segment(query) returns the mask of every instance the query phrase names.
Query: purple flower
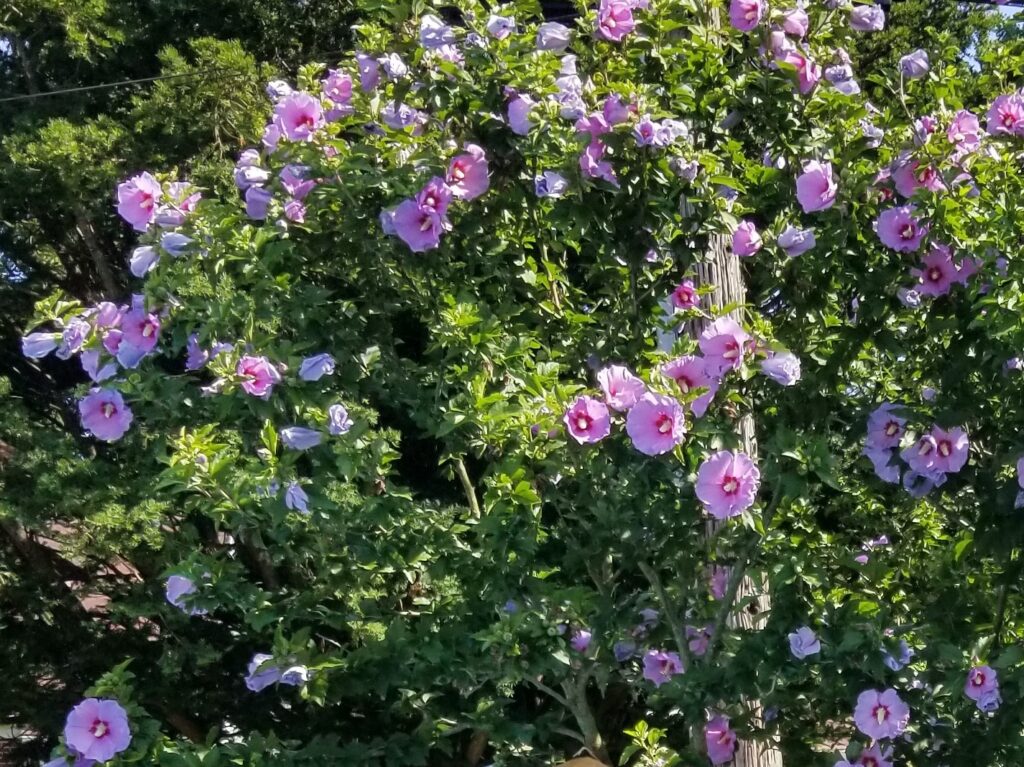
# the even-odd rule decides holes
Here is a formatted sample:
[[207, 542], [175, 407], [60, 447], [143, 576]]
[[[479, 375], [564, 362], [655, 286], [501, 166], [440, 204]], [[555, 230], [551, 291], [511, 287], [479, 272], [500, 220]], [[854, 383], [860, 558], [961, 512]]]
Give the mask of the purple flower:
[[592, 638], [592, 633], [584, 628], [573, 631], [570, 640], [570, 645], [577, 653], [585, 654], [589, 648]]
[[474, 144], [469, 144], [465, 146], [466, 153], [456, 156], [450, 163], [446, 178], [446, 183], [455, 197], [468, 201], [476, 198], [485, 193], [489, 187], [489, 174], [488, 163], [484, 149]]
[[956, 113], [947, 130], [947, 137], [950, 143], [954, 144], [959, 152], [966, 154], [977, 150], [980, 146], [981, 127], [977, 116], [966, 110], [961, 110]]
[[804, 163], [803, 172], [796, 180], [797, 198], [804, 212], [809, 213], [825, 210], [833, 206], [837, 193], [837, 185], [833, 178], [833, 170], [830, 162], [821, 163], [814, 160]]
[[906, 419], [900, 417], [895, 414], [897, 406], [890, 403], [883, 403], [870, 414], [866, 428], [868, 433], [867, 440], [869, 445], [878, 448], [895, 448], [899, 445], [905, 429]]
[[166, 232], [161, 237], [159, 246], [173, 257], [179, 257], [183, 255], [193, 240], [180, 232]]
[[1024, 96], [1018, 93], [1000, 95], [995, 99], [988, 112], [986, 130], [990, 135], [1011, 135], [1020, 136], [1024, 135]]
[[179, 575], [172, 575], [167, 580], [165, 588], [167, 601], [173, 606], [193, 616], [203, 615], [207, 614], [207, 610], [197, 607], [189, 607], [185, 597], [196, 593], [197, 589], [195, 583], [187, 577]]
[[787, 64], [795, 68], [798, 78], [798, 88], [800, 93], [806, 95], [812, 91], [821, 78], [822, 72], [820, 65], [800, 51], [793, 49], [785, 52], [783, 56], [777, 58], [778, 62]]
[[714, 565], [709, 569], [708, 581], [709, 592], [712, 598], [717, 601], [725, 598], [729, 579], [729, 572], [728, 568], [716, 565]]
[[249, 664], [245, 681], [247, 687], [250, 691], [259, 692], [267, 687], [280, 681], [281, 677], [281, 672], [279, 668], [273, 665], [268, 665], [268, 662], [274, 660], [272, 655], [257, 653], [253, 657]]
[[280, 383], [281, 377], [277, 370], [266, 357], [245, 355], [241, 357], [236, 366], [236, 374], [242, 379], [241, 388], [248, 394], [265, 399], [269, 398], [275, 384]]
[[273, 198], [271, 192], [259, 187], [253, 186], [248, 189], [245, 194], [245, 205], [246, 213], [251, 219], [261, 221], [266, 219], [268, 214], [268, 210]]
[[766, 9], [762, 0], [730, 0], [729, 14], [730, 22], [735, 29], [744, 32], [751, 32], [760, 22]]
[[295, 665], [287, 668], [282, 672], [279, 681], [280, 684], [295, 686], [302, 686], [311, 679], [312, 673], [306, 666], [300, 665]]
[[730, 369], [734, 370], [739, 368], [743, 361], [746, 344], [752, 339], [736, 321], [729, 317], [720, 317], [705, 329], [701, 335], [698, 344], [705, 358], [706, 368], [709, 374], [718, 376]]
[[612, 126], [626, 122], [629, 118], [632, 108], [631, 104], [623, 100], [614, 94], [607, 97], [604, 102], [602, 109], [602, 115], [607, 125]]
[[144, 354], [151, 352], [155, 347], [158, 341], [161, 329], [160, 317], [154, 313], [146, 312], [143, 308], [139, 307], [133, 309], [125, 314], [122, 320], [122, 343], [126, 343]]
[[118, 202], [117, 207], [118, 214], [138, 231], [145, 231], [155, 216], [156, 206], [162, 195], [162, 189], [160, 184], [149, 172], [144, 172], [120, 184], [117, 189]]
[[693, 391], [701, 389], [706, 390], [695, 399], [688, 403], [692, 413], [697, 418], [703, 417], [716, 394], [720, 384], [719, 378], [708, 373], [706, 362], [702, 357], [687, 355], [675, 359], [663, 364], [661, 368], [662, 373], [675, 381], [684, 395], [692, 396]]
[[238, 189], [242, 191], [246, 191], [253, 186], [260, 186], [266, 183], [270, 178], [270, 171], [253, 165], [242, 165], [236, 167], [233, 175], [235, 184]]
[[131, 273], [138, 278], [142, 278], [157, 265], [160, 259], [158, 251], [153, 246], [141, 246], [134, 249], [130, 257], [129, 266]]
[[517, 95], [508, 103], [508, 123], [510, 128], [516, 135], [527, 136], [534, 124], [529, 117], [529, 113], [536, 104], [529, 96], [523, 95]]
[[885, 25], [885, 15], [884, 11], [881, 7], [873, 5], [857, 5], [852, 9], [850, 17], [850, 26], [854, 31], [863, 32], [874, 32], [883, 30]]
[[676, 309], [685, 310], [695, 308], [699, 306], [699, 298], [695, 285], [691, 279], [685, 279], [679, 283], [670, 296], [671, 303]]
[[646, 455], [653, 456], [665, 453], [682, 443], [686, 433], [684, 409], [674, 397], [648, 392], [642, 395], [629, 411], [626, 420], [626, 430], [632, 441], [635, 448]]
[[613, 365], [600, 370], [597, 374], [598, 382], [602, 389], [607, 404], [613, 409], [619, 411], [627, 411], [635, 405], [638, 400], [646, 391], [646, 387], [642, 380], [637, 377], [624, 366]]
[[762, 248], [762, 240], [754, 223], [748, 220], [745, 220], [740, 222], [732, 237], [732, 249], [735, 254], [742, 257], [748, 257], [757, 253]]
[[356, 52], [355, 56], [360, 79], [360, 88], [365, 92], [369, 92], [373, 90], [378, 86], [380, 79], [379, 68], [379, 64], [377, 60], [374, 56], [360, 52]]
[[117, 371], [117, 365], [113, 362], [109, 362], [100, 368], [101, 352], [99, 349], [89, 349], [81, 353], [80, 359], [83, 369], [89, 376], [92, 381], [98, 383], [108, 379], [115, 375]]
[[110, 389], [98, 389], [93, 389], [78, 403], [79, 411], [83, 427], [98, 439], [109, 442], [117, 441], [126, 433], [132, 422], [133, 415], [130, 409], [125, 403], [120, 392]]
[[635, 29], [635, 21], [632, 14], [633, 6], [628, 0], [601, 0], [598, 11], [597, 24], [597, 33], [606, 40], [619, 42]]
[[536, 38], [536, 46], [538, 50], [558, 52], [562, 52], [568, 47], [572, 34], [571, 30], [566, 26], [556, 22], [549, 22], [541, 24], [538, 28]]
[[799, 628], [788, 635], [789, 645], [791, 653], [796, 659], [803, 660], [812, 655], [818, 654], [821, 649], [820, 641], [813, 630], [806, 626]]
[[615, 643], [613, 647], [613, 654], [617, 662], [622, 663], [635, 655], [637, 651], [637, 644], [630, 640], [624, 640]]
[[610, 417], [608, 409], [604, 402], [588, 396], [581, 396], [576, 399], [565, 412], [564, 421], [571, 436], [580, 444], [595, 443], [605, 438], [610, 432]]
[[713, 765], [724, 764], [732, 760], [737, 744], [737, 737], [730, 727], [729, 718], [720, 715], [711, 719], [705, 726], [705, 739], [708, 756]]
[[308, 506], [308, 496], [302, 488], [297, 482], [291, 482], [286, 486], [284, 500], [286, 508], [305, 514], [309, 513]]
[[282, 80], [273, 80], [268, 82], [265, 88], [265, 92], [270, 100], [275, 103], [293, 93], [292, 87], [286, 82]]
[[293, 92], [282, 99], [276, 106], [274, 112], [274, 121], [284, 137], [292, 141], [311, 141], [316, 131], [324, 125], [324, 117], [322, 108], [318, 99], [308, 93], [302, 92]]
[[331, 436], [339, 436], [348, 432], [352, 428], [353, 423], [349, 416], [347, 409], [341, 404], [333, 404], [328, 409], [328, 431]]
[[877, 740], [893, 738], [903, 733], [909, 723], [910, 709], [900, 698], [896, 690], [889, 688], [882, 692], [875, 690], [866, 690], [859, 695], [854, 713], [854, 722], [859, 731], [871, 738]]
[[891, 248], [900, 252], [912, 252], [918, 249], [927, 230], [915, 215], [916, 209], [912, 204], [885, 210], [879, 215], [875, 227], [878, 236], [882, 243]]
[[977, 708], [984, 713], [990, 713], [995, 711], [1002, 705], [1002, 700], [998, 688], [982, 695], [977, 702]]
[[420, 31], [419, 36], [421, 45], [428, 49], [435, 49], [455, 42], [455, 35], [453, 30], [435, 15], [429, 14], [422, 17], [420, 21]]
[[415, 199], [407, 199], [396, 207], [392, 216], [391, 221], [398, 236], [409, 247], [412, 252], [423, 252], [437, 247], [440, 242], [440, 235], [445, 229], [445, 223], [442, 217], [433, 207], [419, 205]]
[[760, 486], [760, 473], [758, 468], [748, 455], [740, 452], [720, 451], [705, 459], [698, 470], [695, 492], [706, 512], [716, 519], [723, 520], [739, 515], [754, 503]]
[[417, 110], [403, 103], [397, 103], [394, 101], [389, 101], [381, 111], [381, 117], [384, 123], [395, 130], [402, 130], [415, 125], [423, 120], [422, 114]]
[[799, 256], [813, 248], [816, 244], [815, 235], [813, 229], [801, 229], [797, 228], [792, 225], [787, 225], [786, 229], [777, 237], [777, 243], [787, 256], [793, 258]]
[[80, 351], [92, 328], [89, 322], [81, 317], [73, 317], [68, 322], [61, 333], [61, 342], [56, 352], [58, 358], [64, 360], [69, 359], [71, 355]]
[[132, 737], [126, 712], [118, 702], [108, 699], [87, 698], [73, 708], [67, 718], [64, 731], [65, 741], [69, 747], [86, 759], [104, 762], [111, 760], [117, 754], [126, 750], [130, 745]]
[[895, 449], [877, 448], [869, 444], [863, 449], [863, 454], [871, 460], [876, 475], [883, 481], [892, 484], [899, 484], [901, 473], [900, 468], [894, 461], [896, 453]]
[[299, 200], [303, 200], [316, 185], [315, 180], [308, 178], [310, 167], [296, 164], [290, 164], [283, 167], [278, 175], [282, 186], [288, 194]]
[[805, 10], [799, 7], [788, 9], [783, 11], [781, 15], [781, 21], [783, 30], [788, 34], [800, 38], [806, 37], [809, 27], [809, 17]]
[[932, 245], [929, 251], [922, 259], [920, 267], [911, 270], [911, 274], [919, 279], [916, 289], [919, 294], [935, 297], [947, 294], [955, 283], [960, 282], [960, 274], [957, 265], [953, 262], [952, 253], [949, 246], [936, 243]]
[[296, 199], [292, 199], [285, 203], [283, 210], [285, 217], [289, 220], [296, 223], [304, 223], [305, 219], [306, 209], [305, 205], [300, 201]]
[[651, 649], [645, 654], [643, 660], [643, 677], [658, 687], [670, 680], [672, 676], [683, 673], [684, 669], [681, 661], [677, 653]]
[[559, 198], [569, 189], [569, 181], [562, 175], [554, 171], [544, 171], [543, 173], [535, 177], [535, 194], [539, 197]]
[[614, 171], [610, 163], [602, 159], [606, 148], [600, 140], [592, 140], [581, 155], [579, 161], [580, 168], [584, 175], [590, 178], [600, 178], [617, 188], [620, 186]]
[[999, 688], [997, 671], [986, 665], [973, 667], [968, 673], [964, 688], [964, 692], [966, 696], [980, 705], [981, 699], [994, 693], [998, 694]]
[[713, 634], [714, 624], [710, 623], [702, 627], [687, 626], [685, 634], [688, 641], [688, 648], [691, 654], [695, 657], [703, 657], [706, 653], [709, 647]]
[[927, 54], [923, 49], [919, 49], [902, 57], [899, 62], [901, 74], [910, 79], [916, 79], [925, 76], [930, 69], [930, 62]]
[[351, 76], [342, 70], [329, 69], [325, 78], [321, 82], [323, 96], [336, 106], [334, 107], [349, 108], [352, 96], [353, 84]]
[[292, 426], [283, 428], [280, 431], [281, 442], [288, 448], [301, 451], [310, 449], [319, 445], [322, 440], [322, 436], [319, 431], [302, 427]]
[[58, 347], [58, 340], [60, 336], [54, 333], [44, 333], [39, 332], [32, 333], [22, 338], [22, 352], [24, 356], [33, 359], [40, 359], [44, 358]]
[[299, 376], [302, 380], [309, 381], [315, 381], [319, 380], [326, 375], [334, 375], [336, 362], [332, 355], [328, 353], [321, 353], [303, 359], [300, 364], [299, 369]]
[[651, 118], [650, 115], [643, 115], [633, 129], [633, 135], [638, 146], [648, 146], [655, 143], [658, 126]]
[[761, 371], [774, 381], [784, 386], [794, 386], [801, 378], [801, 367], [799, 358], [789, 352], [781, 352], [774, 354], [761, 362]]
[[516, 31], [516, 23], [514, 18], [491, 14], [486, 24], [486, 29], [489, 34], [496, 39], [501, 40], [505, 39]]
[[408, 67], [402, 59], [397, 53], [393, 52], [381, 57], [378, 61], [381, 67], [389, 80], [395, 81], [400, 79], [408, 74]]

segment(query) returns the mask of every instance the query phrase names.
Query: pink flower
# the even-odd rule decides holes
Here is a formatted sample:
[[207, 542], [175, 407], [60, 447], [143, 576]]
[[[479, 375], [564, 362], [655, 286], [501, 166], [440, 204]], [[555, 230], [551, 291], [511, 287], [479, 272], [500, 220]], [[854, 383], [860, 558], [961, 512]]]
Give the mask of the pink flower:
[[657, 650], [652, 649], [645, 654], [643, 661], [643, 677], [658, 687], [670, 680], [672, 676], [682, 674], [684, 670], [682, 663], [677, 653]]
[[602, 159], [606, 148], [600, 140], [592, 140], [581, 155], [579, 162], [581, 170], [586, 177], [603, 179], [617, 188], [619, 187], [619, 182], [610, 163]]
[[869, 748], [862, 750], [854, 762], [843, 761], [836, 764], [835, 767], [894, 767], [891, 759], [892, 751], [891, 747], [883, 753], [880, 746], [877, 743]]
[[1024, 98], [1018, 93], [1000, 95], [995, 100], [987, 113], [987, 132], [992, 135], [1011, 135], [1020, 136], [1024, 135]]
[[142, 307], [134, 308], [123, 316], [121, 326], [123, 334], [122, 341], [129, 344], [143, 354], [153, 351], [158, 341], [161, 327], [160, 317], [156, 314], [146, 312]]
[[145, 231], [155, 216], [156, 205], [162, 196], [162, 189], [160, 184], [149, 172], [144, 172], [118, 185], [117, 191], [118, 203], [117, 208], [118, 214], [138, 231]]
[[736, 321], [728, 317], [722, 317], [716, 320], [703, 331], [698, 342], [705, 359], [706, 369], [710, 375], [718, 376], [730, 369], [734, 370], [739, 368], [743, 361], [746, 343], [752, 339]]
[[290, 94], [277, 103], [274, 113], [274, 121], [284, 137], [294, 141], [311, 141], [316, 131], [324, 125], [324, 116], [320, 101], [308, 93], [296, 91]]
[[880, 449], [885, 449], [898, 447], [905, 430], [906, 419], [899, 417], [895, 413], [896, 406], [890, 403], [882, 403], [869, 417], [867, 427], [868, 434], [867, 441], [870, 446]]
[[[83, 759], [99, 762], [106, 762], [129, 747], [132, 737], [126, 712], [118, 702], [108, 699], [87, 698], [74, 707], [67, 717], [64, 733], [66, 744]], [[78, 764], [81, 759], [77, 758], [74, 763]]]
[[441, 233], [446, 229], [444, 220], [434, 207], [417, 204], [416, 199], [407, 199], [396, 207], [390, 220], [396, 234], [414, 252], [421, 252], [435, 248], [439, 245]]
[[595, 443], [607, 437], [610, 432], [610, 414], [605, 403], [595, 398], [587, 396], [579, 396], [565, 412], [564, 421], [571, 436], [580, 444]]
[[921, 168], [917, 159], [901, 163], [892, 173], [892, 178], [897, 191], [906, 198], [912, 197], [917, 190], [923, 188], [933, 191], [941, 191], [946, 188], [937, 170], [931, 165]]
[[742, 32], [751, 32], [760, 22], [766, 9], [762, 0], [730, 0], [729, 18], [733, 27]]
[[933, 244], [928, 254], [923, 257], [920, 268], [911, 269], [911, 273], [920, 280], [917, 289], [920, 294], [936, 297], [947, 294], [954, 283], [958, 281], [959, 273], [957, 267], [953, 261], [951, 251], [947, 245]]
[[132, 411], [125, 403], [119, 391], [108, 389], [92, 389], [78, 404], [82, 424], [85, 429], [98, 439], [109, 442], [117, 441], [126, 433], [133, 419]]
[[934, 440], [935, 445], [934, 458], [930, 468], [934, 471], [945, 473], [955, 473], [960, 471], [966, 463], [969, 455], [969, 440], [965, 431], [959, 427], [955, 427], [947, 431], [937, 426], [933, 426], [930, 437]]
[[610, 41], [619, 42], [635, 29], [635, 22], [632, 15], [632, 5], [624, 0], [602, 0], [598, 11], [597, 30], [602, 37]]
[[809, 18], [807, 13], [801, 8], [797, 7], [783, 11], [781, 17], [783, 30], [788, 34], [801, 38], [807, 34], [809, 26]]
[[629, 411], [626, 420], [626, 430], [637, 450], [649, 456], [659, 455], [669, 451], [683, 441], [686, 432], [684, 411], [678, 401], [671, 397], [649, 392], [641, 397]]
[[722, 520], [739, 515], [754, 503], [760, 484], [760, 471], [747, 454], [728, 451], [720, 451], [706, 459], [697, 470], [696, 495], [703, 504], [706, 511], [714, 518]]
[[353, 90], [353, 82], [350, 75], [341, 70], [329, 69], [326, 77], [321, 82], [323, 95], [337, 107], [346, 107], [351, 110], [350, 104]]
[[661, 372], [675, 381], [684, 395], [690, 395], [696, 390], [701, 389], [706, 390], [689, 404], [691, 411], [696, 418], [703, 417], [716, 394], [720, 384], [720, 379], [707, 373], [707, 367], [704, 359], [696, 356], [688, 355], [677, 358], [666, 363], [661, 368]]
[[484, 150], [475, 144], [468, 144], [465, 148], [467, 153], [454, 157], [450, 164], [446, 178], [447, 184], [455, 196], [464, 200], [471, 200], [485, 193], [489, 186], [489, 178], [488, 163]]
[[895, 689], [890, 688], [882, 692], [874, 690], [866, 690], [859, 695], [854, 713], [854, 722], [859, 731], [871, 738], [877, 740], [895, 737], [903, 733], [909, 723], [910, 709], [899, 697]]
[[726, 763], [732, 760], [737, 744], [737, 737], [730, 727], [728, 718], [720, 715], [710, 720], [705, 727], [705, 738], [708, 756], [713, 765], [717, 765]]
[[761, 249], [762, 245], [762, 240], [754, 223], [747, 220], [740, 222], [732, 236], [732, 248], [735, 254], [742, 257], [748, 257], [753, 255]]
[[900, 252], [912, 252], [918, 249], [927, 230], [915, 215], [916, 208], [910, 204], [904, 206], [887, 209], [880, 214], [876, 222], [875, 228], [879, 238], [884, 245]]
[[585, 654], [589, 648], [592, 638], [592, 632], [585, 629], [579, 629], [572, 632], [570, 640], [570, 646], [578, 653]]
[[671, 295], [671, 301], [674, 307], [681, 310], [696, 308], [699, 304], [699, 298], [693, 281], [689, 279], [684, 279], [675, 289]]
[[811, 92], [820, 80], [822, 76], [822, 69], [817, 63], [796, 49], [790, 49], [785, 52], [783, 56], [777, 58], [777, 62], [787, 64], [795, 68], [798, 78], [798, 88], [800, 93], [805, 95]]
[[597, 378], [604, 394], [606, 403], [616, 411], [629, 411], [646, 392], [646, 387], [642, 380], [636, 376], [624, 366], [613, 365], [604, 368], [597, 373]]
[[968, 673], [964, 688], [965, 695], [976, 703], [985, 696], [997, 692], [999, 688], [997, 671], [986, 665], [973, 667]]
[[686, 626], [686, 636], [690, 653], [695, 657], [703, 657], [706, 653], [713, 635], [714, 624], [710, 623], [702, 627]]
[[837, 185], [833, 178], [833, 170], [830, 162], [823, 163], [813, 160], [805, 163], [803, 167], [803, 173], [798, 177], [796, 182], [797, 198], [804, 212], [809, 213], [825, 210], [833, 206], [837, 193]]
[[947, 130], [948, 140], [957, 147], [958, 151], [962, 153], [968, 153], [976, 151], [980, 146], [980, 139], [981, 129], [978, 117], [968, 110], [961, 110], [956, 113]]
[[265, 356], [241, 356], [236, 366], [236, 374], [242, 379], [241, 388], [250, 395], [267, 399], [270, 395], [275, 384], [279, 383], [281, 379], [280, 375], [275, 367]]

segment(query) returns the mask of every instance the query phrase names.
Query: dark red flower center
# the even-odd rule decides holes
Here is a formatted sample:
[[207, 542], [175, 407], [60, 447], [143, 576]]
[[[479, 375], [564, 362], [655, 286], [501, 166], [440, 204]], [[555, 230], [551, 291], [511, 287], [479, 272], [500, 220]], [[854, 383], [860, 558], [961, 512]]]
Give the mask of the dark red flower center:
[[587, 413], [580, 413], [575, 416], [575, 423], [578, 430], [583, 431], [587, 431], [590, 427], [593, 421], [593, 420]]
[[100, 411], [105, 418], [111, 418], [116, 412], [116, 408], [113, 404], [108, 402], [103, 404], [100, 409]]
[[927, 270], [926, 275], [927, 279], [932, 282], [940, 282], [943, 276], [943, 272], [938, 266], [934, 266]]
[[92, 724], [90, 728], [91, 734], [96, 738], [100, 739], [106, 737], [110, 732], [110, 728], [107, 722], [97, 719]]
[[947, 457], [951, 455], [952, 451], [952, 443], [948, 440], [943, 440], [938, 443], [938, 451], [943, 457]]
[[908, 222], [900, 228], [899, 233], [900, 237], [904, 240], [910, 240], [914, 238], [916, 231], [916, 229], [913, 222]]
[[731, 475], [727, 475], [723, 478], [722, 487], [723, 492], [729, 495], [734, 495], [738, 492], [740, 485], [739, 479]]
[[658, 415], [655, 421], [656, 430], [661, 434], [668, 434], [674, 426], [672, 417], [667, 414], [663, 413]]

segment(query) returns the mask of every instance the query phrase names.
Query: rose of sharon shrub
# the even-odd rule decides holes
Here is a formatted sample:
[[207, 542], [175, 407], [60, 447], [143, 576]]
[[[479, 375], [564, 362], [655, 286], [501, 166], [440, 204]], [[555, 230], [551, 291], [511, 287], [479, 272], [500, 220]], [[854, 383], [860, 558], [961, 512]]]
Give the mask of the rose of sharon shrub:
[[[161, 579], [128, 608], [166, 648], [162, 667], [134, 672], [173, 683], [210, 742], [200, 745], [173, 738], [170, 700], [130, 686], [122, 665], [80, 707], [112, 695], [132, 713], [68, 726], [55, 758], [110, 758], [130, 746], [134, 760], [419, 765], [551, 762], [579, 749], [638, 764], [730, 762], [742, 742], [778, 748], [790, 764], [1019, 764], [1019, 689], [1017, 543], [1024, 528], [1014, 510], [1024, 411], [1020, 408], [1021, 268], [1013, 259], [1022, 225], [1020, 93], [995, 91], [990, 104], [963, 104], [955, 67], [932, 68], [926, 50], [906, 56], [898, 110], [869, 106], [849, 68], [855, 33], [882, 29], [882, 12], [732, 0], [726, 13], [669, 0], [663, 3], [601, 2], [570, 28], [511, 7], [491, 11], [465, 1], [458, 26], [432, 13], [360, 26], [358, 52], [333, 66], [307, 65], [294, 83], [272, 83], [265, 134], [238, 157], [233, 198], [128, 170], [116, 207], [140, 240], [130, 262], [141, 282], [130, 301], [83, 307], [48, 301], [23, 343], [29, 358], [77, 356], [94, 384], [80, 394], [81, 434], [129, 457], [145, 451], [166, 466], [152, 492], [168, 502]], [[772, 603], [749, 629], [736, 616], [752, 606], [742, 583], [771, 587]], [[739, 269], [748, 292], [722, 294]], [[985, 83], [1005, 82], [986, 61]]]

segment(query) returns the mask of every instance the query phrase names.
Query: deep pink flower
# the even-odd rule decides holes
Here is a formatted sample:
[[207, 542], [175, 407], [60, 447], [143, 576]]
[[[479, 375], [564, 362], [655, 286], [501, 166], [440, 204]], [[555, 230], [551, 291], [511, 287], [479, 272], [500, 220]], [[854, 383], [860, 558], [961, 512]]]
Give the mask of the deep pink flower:
[[455, 196], [464, 200], [471, 200], [485, 193], [489, 186], [489, 177], [488, 162], [484, 150], [476, 144], [469, 144], [465, 146], [466, 153], [456, 156], [450, 163], [446, 179], [447, 184]]
[[644, 655], [643, 664], [643, 677], [659, 687], [676, 675], [684, 673], [683, 665], [677, 653], [651, 649]]
[[986, 665], [973, 667], [968, 673], [964, 688], [965, 695], [972, 700], [977, 702], [987, 695], [997, 692], [999, 688], [997, 671]]
[[595, 398], [587, 396], [579, 396], [565, 412], [564, 421], [571, 436], [580, 444], [595, 443], [607, 437], [610, 432], [610, 414], [605, 403]]
[[132, 411], [125, 403], [120, 392], [110, 389], [92, 389], [78, 404], [82, 424], [85, 429], [98, 439], [109, 442], [117, 441], [126, 433], [133, 420]]
[[[108, 699], [87, 698], [74, 707], [68, 715], [64, 731], [65, 740], [69, 748], [85, 759], [100, 762], [107, 762], [129, 747], [132, 737], [126, 712], [117, 701]], [[75, 765], [81, 760], [76, 758]]]
[[589, 648], [592, 638], [592, 632], [585, 629], [578, 629], [573, 631], [570, 640], [570, 646], [578, 653], [585, 654]]
[[161, 329], [160, 317], [154, 313], [147, 312], [139, 306], [124, 314], [121, 325], [123, 335], [122, 341], [129, 344], [144, 354], [150, 352], [157, 344]]
[[607, 40], [618, 42], [635, 29], [635, 22], [632, 15], [632, 5], [625, 0], [601, 0], [598, 12], [597, 29], [598, 33]]
[[597, 373], [597, 378], [604, 394], [606, 403], [616, 411], [629, 411], [647, 391], [644, 382], [625, 367], [617, 365], [613, 365], [604, 368]]
[[579, 162], [581, 170], [586, 177], [603, 179], [617, 188], [619, 187], [619, 182], [610, 163], [602, 159], [606, 148], [600, 140], [592, 140], [581, 155]]
[[421, 252], [435, 248], [439, 245], [441, 235], [445, 228], [445, 222], [442, 216], [432, 207], [419, 205], [415, 199], [407, 199], [397, 206], [391, 218], [391, 222], [397, 235], [406, 243], [413, 252]]
[[764, 14], [765, 6], [762, 0], [730, 0], [729, 18], [733, 27], [742, 32], [749, 32], [758, 26]]
[[705, 459], [697, 471], [696, 494], [707, 512], [716, 519], [723, 520], [740, 514], [754, 503], [760, 484], [760, 473], [758, 468], [746, 453], [736, 453], [729, 451], [721, 451]]
[[430, 209], [443, 219], [454, 194], [441, 177], [433, 177], [417, 194], [415, 198], [416, 203], [422, 208]]
[[1024, 135], [1024, 98], [1018, 93], [1000, 95], [994, 101], [987, 114], [987, 132], [992, 135], [1011, 135], [1020, 136]]
[[966, 463], [969, 455], [969, 439], [965, 431], [959, 427], [955, 427], [947, 431], [937, 426], [933, 426], [930, 437], [934, 440], [935, 445], [934, 458], [930, 469], [943, 473], [958, 473]]
[[870, 446], [880, 449], [885, 449], [898, 447], [905, 430], [906, 419], [902, 418], [895, 414], [896, 406], [890, 403], [883, 403], [871, 413], [868, 420], [867, 429], [868, 434], [867, 441]]
[[922, 258], [921, 266], [910, 271], [920, 280], [917, 289], [920, 294], [936, 297], [947, 294], [954, 283], [958, 281], [959, 273], [957, 266], [953, 262], [951, 250], [947, 245], [933, 244], [927, 255]]
[[761, 249], [762, 245], [762, 240], [754, 223], [748, 220], [745, 220], [740, 222], [732, 236], [732, 249], [735, 254], [742, 257], [748, 257], [753, 255]]
[[892, 178], [897, 191], [906, 198], [912, 197], [917, 190], [923, 188], [933, 191], [941, 191], [945, 189], [941, 176], [934, 166], [929, 165], [922, 168], [917, 160], [911, 160], [901, 163], [892, 173]]
[[157, 202], [162, 198], [162, 188], [159, 182], [148, 172], [144, 172], [118, 185], [117, 193], [118, 201], [117, 208], [118, 214], [138, 231], [145, 231], [153, 220], [156, 210]]
[[245, 355], [241, 357], [236, 366], [236, 374], [242, 378], [241, 387], [248, 394], [265, 399], [269, 397], [275, 384], [279, 383], [281, 379], [280, 375], [275, 367], [266, 357]]
[[695, 389], [702, 389], [707, 390], [688, 404], [695, 418], [703, 417], [716, 394], [720, 384], [719, 379], [707, 372], [707, 367], [704, 359], [696, 356], [686, 355], [670, 361], [662, 365], [661, 370], [664, 374], [675, 381], [684, 395], [690, 395]]
[[887, 209], [880, 214], [876, 223], [875, 228], [879, 238], [883, 244], [900, 252], [912, 252], [918, 249], [927, 230], [915, 215], [916, 209], [911, 205]]
[[709, 374], [718, 376], [730, 369], [734, 370], [740, 367], [744, 359], [745, 347], [751, 338], [736, 321], [729, 317], [721, 317], [716, 320], [703, 331], [698, 342], [705, 359], [706, 368]]
[[837, 185], [833, 178], [833, 170], [830, 162], [822, 163], [812, 159], [803, 165], [803, 173], [798, 177], [796, 182], [797, 198], [804, 212], [809, 213], [825, 210], [833, 206], [837, 193]]
[[910, 711], [908, 706], [900, 699], [896, 690], [890, 688], [882, 692], [875, 690], [866, 690], [859, 695], [854, 713], [854, 722], [859, 731], [871, 738], [877, 740], [893, 738], [903, 733], [909, 723]]
[[786, 51], [783, 56], [777, 58], [778, 62], [785, 63], [794, 67], [798, 77], [798, 88], [800, 93], [806, 95], [813, 90], [822, 77], [822, 69], [815, 61], [794, 48]]
[[699, 305], [699, 298], [693, 281], [689, 279], [683, 279], [671, 294], [671, 300], [674, 307], [683, 310], [695, 308]]
[[591, 139], [595, 139], [602, 135], [610, 132], [611, 128], [601, 113], [594, 112], [588, 116], [580, 117], [573, 126], [578, 133], [585, 133], [589, 134]]
[[980, 146], [980, 139], [981, 129], [978, 117], [970, 111], [961, 110], [956, 113], [947, 130], [947, 136], [950, 143], [954, 144], [961, 153], [968, 153], [976, 151]]
[[684, 409], [675, 398], [649, 392], [643, 395], [629, 411], [626, 421], [626, 430], [637, 450], [651, 456], [663, 454], [682, 442], [686, 432]]
[[710, 720], [705, 726], [705, 738], [708, 756], [713, 765], [725, 764], [733, 759], [737, 743], [736, 733], [730, 729], [729, 718], [719, 715]]
[[316, 131], [324, 125], [324, 116], [320, 101], [308, 93], [296, 91], [290, 94], [279, 101], [275, 108], [274, 119], [283, 136], [293, 141], [311, 141]]

